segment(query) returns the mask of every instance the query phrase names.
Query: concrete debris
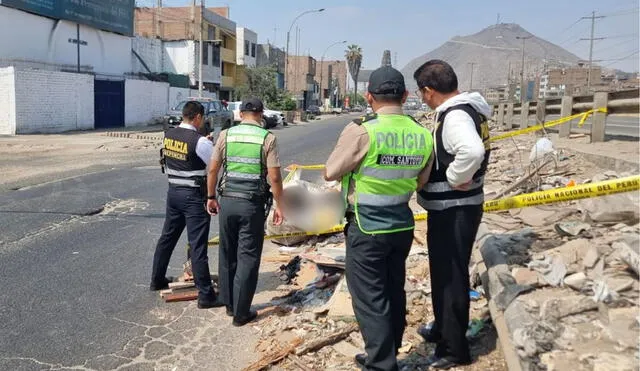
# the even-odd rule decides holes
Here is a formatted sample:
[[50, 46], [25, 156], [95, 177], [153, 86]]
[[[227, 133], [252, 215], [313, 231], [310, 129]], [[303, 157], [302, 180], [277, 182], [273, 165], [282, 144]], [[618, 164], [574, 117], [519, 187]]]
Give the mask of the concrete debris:
[[621, 241], [617, 242], [614, 242], [612, 246], [621, 260], [623, 260], [636, 274], [636, 275], [640, 274], [640, 253], [637, 244], [633, 248], [626, 243]]
[[597, 246], [591, 245], [587, 248], [587, 249], [584, 255], [582, 262], [583, 267], [588, 268], [593, 268], [596, 264], [600, 258], [600, 254]]
[[580, 291], [582, 290], [588, 280], [587, 276], [583, 272], [579, 272], [568, 276], [564, 278], [564, 284], [570, 287], [575, 290]]
[[593, 362], [593, 371], [637, 371], [637, 360], [629, 359], [630, 358], [623, 355], [610, 353], [599, 353], [596, 358]]
[[638, 207], [639, 199], [638, 192], [628, 192], [626, 193], [618, 194], [580, 200], [579, 204], [585, 220], [600, 223], [616, 223], [623, 222], [629, 225], [639, 222], [640, 214]]
[[573, 295], [560, 298], [554, 298], [546, 300], [541, 306], [540, 317], [547, 320], [556, 319], [556, 320], [574, 314], [582, 313], [586, 311], [596, 310], [598, 307], [596, 302], [585, 296], [581, 295]]
[[344, 356], [353, 359], [357, 354], [362, 353], [365, 351], [353, 345], [347, 341], [343, 340], [343, 341], [337, 343], [332, 346], [333, 349]]
[[539, 286], [540, 281], [538, 272], [532, 269], [528, 268], [517, 267], [512, 269], [512, 275], [518, 284], [523, 285]]
[[538, 260], [532, 261], [526, 266], [530, 269], [532, 269], [540, 273], [545, 281], [552, 286], [558, 286], [561, 284], [564, 277], [567, 273], [567, 269], [562, 257], [561, 256], [547, 257], [543, 260]]
[[559, 235], [563, 237], [572, 236], [579, 236], [582, 232], [587, 231], [591, 229], [591, 225], [583, 222], [577, 221], [569, 221], [567, 222], [557, 223], [554, 227], [556, 231]]

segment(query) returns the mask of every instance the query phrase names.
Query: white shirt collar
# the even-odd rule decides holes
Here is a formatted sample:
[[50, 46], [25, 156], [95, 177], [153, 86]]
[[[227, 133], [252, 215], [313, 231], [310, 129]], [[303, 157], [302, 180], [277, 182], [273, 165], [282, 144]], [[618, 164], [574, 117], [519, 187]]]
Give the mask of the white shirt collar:
[[180, 128], [189, 129], [187, 130], [197, 131], [197, 129], [192, 124], [184, 122], [182, 122], [179, 126]]

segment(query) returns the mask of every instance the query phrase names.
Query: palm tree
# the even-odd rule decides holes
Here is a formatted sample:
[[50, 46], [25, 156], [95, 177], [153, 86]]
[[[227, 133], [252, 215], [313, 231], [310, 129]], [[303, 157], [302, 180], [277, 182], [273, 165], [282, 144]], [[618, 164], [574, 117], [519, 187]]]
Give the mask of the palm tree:
[[358, 75], [361, 67], [362, 57], [362, 49], [357, 45], [353, 44], [348, 46], [346, 52], [345, 56], [347, 60], [349, 72], [351, 75], [354, 82], [354, 96], [353, 105], [357, 104], [357, 86]]

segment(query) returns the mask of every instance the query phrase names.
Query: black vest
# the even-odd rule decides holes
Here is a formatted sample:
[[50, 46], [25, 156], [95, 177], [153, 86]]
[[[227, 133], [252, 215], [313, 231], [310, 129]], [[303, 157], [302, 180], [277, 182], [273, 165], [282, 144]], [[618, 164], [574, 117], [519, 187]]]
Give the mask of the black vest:
[[169, 183], [180, 186], [200, 187], [202, 181], [206, 174], [206, 163], [197, 156], [196, 149], [197, 143], [202, 136], [195, 131], [184, 128], [177, 127], [168, 130], [165, 134], [163, 153], [165, 159], [166, 171], [169, 177]]
[[[418, 194], [422, 199], [422, 203], [427, 202], [430, 206], [423, 208], [439, 210], [454, 206], [472, 204], [478, 204], [483, 201], [478, 202], [483, 194], [483, 177], [486, 172], [491, 152], [489, 138], [489, 129], [486, 117], [477, 112], [470, 104], [458, 104], [447, 109], [439, 115], [437, 125], [435, 132], [435, 150], [437, 163], [433, 163], [428, 184]], [[473, 176], [473, 182], [469, 190], [466, 191], [454, 190], [448, 186], [446, 172], [449, 166], [456, 157], [445, 150], [442, 138], [443, 129], [446, 115], [454, 110], [461, 110], [468, 114], [474, 121], [476, 131], [483, 141], [485, 148], [485, 155], [480, 168]], [[439, 205], [437, 201], [443, 201]]]

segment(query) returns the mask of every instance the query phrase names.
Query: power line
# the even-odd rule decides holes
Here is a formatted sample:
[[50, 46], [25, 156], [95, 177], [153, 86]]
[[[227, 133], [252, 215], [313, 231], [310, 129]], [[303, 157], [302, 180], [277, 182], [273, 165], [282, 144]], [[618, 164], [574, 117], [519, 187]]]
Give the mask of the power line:
[[612, 65], [616, 63], [617, 62], [629, 59], [640, 52], [640, 50], [636, 50], [636, 51], [622, 58], [617, 59], [612, 61], [612, 63], [607, 64], [602, 67], [607, 67]]
[[640, 10], [640, 8], [635, 8], [631, 9], [624, 10], [615, 13], [605, 14], [602, 16], [611, 17], [620, 16], [632, 14], [637, 14]]

